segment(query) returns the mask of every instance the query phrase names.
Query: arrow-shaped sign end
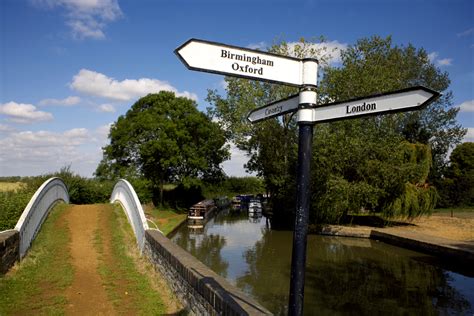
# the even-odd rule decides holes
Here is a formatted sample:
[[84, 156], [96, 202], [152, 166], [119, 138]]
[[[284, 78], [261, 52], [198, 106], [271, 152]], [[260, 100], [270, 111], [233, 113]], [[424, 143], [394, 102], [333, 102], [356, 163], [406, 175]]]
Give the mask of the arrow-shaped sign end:
[[188, 69], [192, 69], [192, 68], [186, 60], [184, 54], [183, 56], [182, 52], [187, 46], [193, 42], [198, 41], [200, 41], [193, 38], [191, 38], [174, 50], [175, 55], [176, 55], [181, 61]]

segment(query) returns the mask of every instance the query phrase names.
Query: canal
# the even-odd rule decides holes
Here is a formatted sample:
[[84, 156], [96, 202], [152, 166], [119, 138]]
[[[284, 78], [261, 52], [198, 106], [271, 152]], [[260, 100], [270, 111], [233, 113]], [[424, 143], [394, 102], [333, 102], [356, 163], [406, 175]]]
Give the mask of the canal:
[[[474, 276], [472, 272], [468, 275], [453, 271], [431, 256], [367, 239], [309, 235], [308, 243], [304, 311], [306, 315], [367, 315], [374, 314], [397, 315], [401, 314], [414, 315], [474, 315]], [[234, 213], [224, 210], [203, 227], [182, 225], [170, 238], [177, 244], [192, 254], [217, 273], [254, 298], [276, 315], [286, 315], [287, 311], [291, 260], [292, 235], [291, 231], [279, 231], [271, 230], [265, 217], [251, 218], [245, 213]]]

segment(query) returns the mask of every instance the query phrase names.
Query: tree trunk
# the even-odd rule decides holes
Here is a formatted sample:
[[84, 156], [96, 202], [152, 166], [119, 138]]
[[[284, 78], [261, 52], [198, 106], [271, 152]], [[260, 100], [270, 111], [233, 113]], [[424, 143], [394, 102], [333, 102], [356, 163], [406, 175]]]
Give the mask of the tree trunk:
[[163, 197], [164, 185], [164, 181], [162, 180], [160, 180], [160, 205], [163, 206]]

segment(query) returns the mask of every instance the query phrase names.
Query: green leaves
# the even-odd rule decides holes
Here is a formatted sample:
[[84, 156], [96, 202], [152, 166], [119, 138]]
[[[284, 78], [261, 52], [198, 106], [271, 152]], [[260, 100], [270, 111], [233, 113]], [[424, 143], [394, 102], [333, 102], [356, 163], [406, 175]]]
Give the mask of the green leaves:
[[111, 144], [104, 148], [104, 157], [96, 172], [96, 176], [108, 178], [112, 175], [123, 177], [128, 175], [143, 176], [151, 181], [155, 187], [162, 186], [164, 182], [181, 181], [188, 178], [211, 178], [221, 175], [220, 163], [229, 157], [228, 149], [225, 145], [226, 137], [218, 124], [213, 122], [204, 114], [198, 111], [194, 101], [183, 97], [177, 97], [171, 92], [163, 91], [157, 94], [150, 94], [137, 101], [125, 115], [120, 117], [112, 127], [109, 136]]
[[459, 144], [452, 152], [450, 158], [450, 164], [445, 173], [445, 176], [440, 183], [441, 190], [440, 191], [442, 206], [474, 206], [474, 143], [470, 142]]

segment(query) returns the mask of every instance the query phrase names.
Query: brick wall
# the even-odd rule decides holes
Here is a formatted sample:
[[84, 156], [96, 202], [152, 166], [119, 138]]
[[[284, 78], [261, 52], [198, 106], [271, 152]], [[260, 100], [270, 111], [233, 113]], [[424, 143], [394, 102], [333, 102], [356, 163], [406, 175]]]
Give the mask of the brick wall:
[[198, 260], [165, 237], [159, 232], [155, 230], [147, 230], [145, 234], [145, 245], [144, 252], [156, 267], [166, 278], [175, 293], [189, 311], [197, 315], [271, 315], [271, 313], [254, 300], [232, 285], [226, 280], [215, 273]]
[[19, 260], [19, 235], [18, 231], [14, 230], [8, 230], [0, 232], [0, 273], [4, 274], [12, 267], [15, 262]]

